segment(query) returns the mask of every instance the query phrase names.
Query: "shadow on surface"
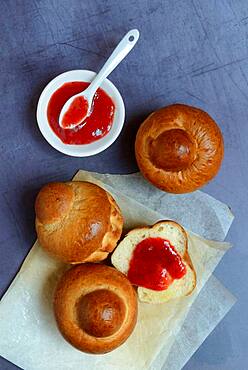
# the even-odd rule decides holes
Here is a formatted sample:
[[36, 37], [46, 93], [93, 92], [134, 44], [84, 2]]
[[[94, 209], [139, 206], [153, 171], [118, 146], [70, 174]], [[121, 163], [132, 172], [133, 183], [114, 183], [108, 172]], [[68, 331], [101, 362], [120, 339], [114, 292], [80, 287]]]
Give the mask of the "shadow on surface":
[[135, 157], [135, 140], [137, 132], [139, 128], [142, 123], [148, 116], [151, 112], [149, 111], [144, 111], [139, 114], [129, 119], [127, 123], [124, 123], [123, 131], [120, 138], [119, 147], [119, 151], [122, 156], [122, 164], [130, 170], [129, 172], [136, 172], [138, 169]]
[[24, 239], [30, 242], [34, 241], [36, 236], [35, 229], [35, 213], [34, 206], [36, 197], [38, 193], [39, 189], [35, 188], [37, 189], [29, 188], [31, 189], [26, 189], [21, 193], [19, 201], [20, 203], [20, 207], [22, 207], [23, 208], [21, 226], [22, 224], [22, 231]]

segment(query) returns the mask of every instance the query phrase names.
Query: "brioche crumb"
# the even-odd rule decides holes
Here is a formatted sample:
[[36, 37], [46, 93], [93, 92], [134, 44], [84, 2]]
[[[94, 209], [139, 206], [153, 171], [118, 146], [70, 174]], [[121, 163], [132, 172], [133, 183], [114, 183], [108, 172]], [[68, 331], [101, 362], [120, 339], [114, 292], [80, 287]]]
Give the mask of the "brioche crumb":
[[[139, 242], [149, 237], [160, 237], [169, 240], [171, 244], [181, 256], [187, 269], [186, 275], [180, 279], [175, 279], [171, 285], [165, 291], [156, 291], [138, 286], [138, 296], [141, 301], [151, 303], [163, 303], [173, 299], [185, 296], [191, 293], [194, 289], [196, 285], [196, 275], [191, 263], [188, 253], [188, 241], [186, 232], [180, 225], [172, 221], [161, 221], [151, 227], [141, 228], [143, 229], [138, 228], [130, 231], [117, 247], [114, 252], [111, 259], [114, 266], [126, 275], [128, 273], [129, 265], [134, 249]], [[190, 264], [186, 262], [190, 260]]]

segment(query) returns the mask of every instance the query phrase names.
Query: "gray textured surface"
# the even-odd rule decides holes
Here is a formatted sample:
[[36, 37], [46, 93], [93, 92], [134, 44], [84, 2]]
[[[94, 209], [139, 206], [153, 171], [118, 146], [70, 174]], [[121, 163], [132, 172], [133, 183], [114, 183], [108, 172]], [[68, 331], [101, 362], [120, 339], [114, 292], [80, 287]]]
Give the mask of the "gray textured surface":
[[[134, 135], [143, 117], [156, 108], [175, 102], [181, 102], [198, 106], [209, 112], [221, 126], [225, 140], [225, 159], [219, 176], [203, 190], [231, 206], [236, 217], [228, 238], [235, 246], [227, 255], [216, 271], [216, 275], [240, 300], [188, 363], [184, 369], [247, 370], [246, 362], [248, 333], [247, 292], [248, 253], [247, 248], [248, 179], [247, 170], [248, 156], [247, 147], [248, 127], [247, 123], [248, 107], [248, 4], [247, 0], [158, 0], [113, 1], [52, 0], [34, 1], [2, 0], [0, 16], [1, 44], [0, 74], [1, 84], [0, 96], [1, 102], [0, 117], [1, 121], [0, 212], [0, 292], [4, 291], [13, 277], [35, 238], [33, 223], [33, 200], [40, 186], [48, 181], [69, 179], [80, 168], [102, 172], [127, 173], [137, 170], [133, 154]], [[97, 70], [124, 33], [135, 26], [141, 30], [141, 37], [137, 46], [122, 65], [109, 78], [117, 85], [125, 100], [127, 116], [124, 130], [115, 144], [105, 152], [89, 159], [78, 159], [66, 157], [50, 148], [41, 136], [36, 125], [35, 110], [38, 97], [46, 83], [57, 74], [70, 69], [83, 68]], [[15, 369], [13, 365], [0, 358], [0, 369]]]

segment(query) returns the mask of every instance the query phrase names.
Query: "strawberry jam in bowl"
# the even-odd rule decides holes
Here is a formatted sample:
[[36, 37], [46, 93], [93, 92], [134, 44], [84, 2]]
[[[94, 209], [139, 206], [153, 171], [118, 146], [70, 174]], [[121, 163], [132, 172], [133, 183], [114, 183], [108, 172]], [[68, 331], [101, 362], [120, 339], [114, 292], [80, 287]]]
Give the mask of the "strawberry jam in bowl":
[[[107, 79], [105, 79], [93, 98], [91, 109], [91, 113], [84, 121], [74, 128], [66, 127], [66, 125], [62, 128], [59, 124], [59, 116], [63, 106], [69, 98], [86, 89], [96, 74], [92, 71], [82, 70], [75, 70], [63, 73], [52, 80], [44, 89], [40, 97], [37, 108], [37, 118], [39, 129], [49, 144], [59, 151], [65, 154], [78, 157], [84, 157], [96, 154], [104, 150], [108, 147], [116, 140], [120, 133], [123, 126], [125, 115], [125, 110], [123, 100], [117, 88]], [[78, 114], [76, 104], [72, 111], [75, 116]]]

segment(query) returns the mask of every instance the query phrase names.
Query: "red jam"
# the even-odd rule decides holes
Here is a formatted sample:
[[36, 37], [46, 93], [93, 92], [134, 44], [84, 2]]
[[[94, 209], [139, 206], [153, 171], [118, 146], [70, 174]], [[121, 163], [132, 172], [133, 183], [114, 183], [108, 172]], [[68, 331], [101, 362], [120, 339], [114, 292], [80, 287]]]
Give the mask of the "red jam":
[[141, 286], [152, 290], [161, 291], [167, 289], [174, 279], [181, 279], [186, 273], [186, 267], [181, 258], [169, 241], [161, 238], [150, 238], [145, 239], [138, 243], [133, 253], [130, 263], [128, 273], [128, 278], [133, 285]]
[[84, 90], [89, 86], [89, 82], [82, 82], [76, 81], [74, 82], [69, 82], [64, 84], [57, 90], [52, 95], [49, 102], [47, 112], [47, 116], [50, 126], [54, 132], [60, 139], [64, 143], [73, 145], [88, 144], [100, 139], [106, 135], [112, 127], [115, 109], [114, 103], [104, 90], [99, 88], [94, 96], [92, 113], [87, 117], [83, 123], [71, 129], [63, 129], [59, 124], [59, 117], [62, 107], [69, 98]]
[[78, 124], [83, 121], [86, 115], [87, 115], [88, 107], [88, 103], [86, 99], [82, 96], [79, 96], [74, 99], [65, 113], [62, 119], [62, 127], [65, 128], [69, 128], [73, 125]]

